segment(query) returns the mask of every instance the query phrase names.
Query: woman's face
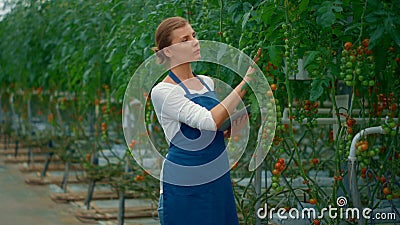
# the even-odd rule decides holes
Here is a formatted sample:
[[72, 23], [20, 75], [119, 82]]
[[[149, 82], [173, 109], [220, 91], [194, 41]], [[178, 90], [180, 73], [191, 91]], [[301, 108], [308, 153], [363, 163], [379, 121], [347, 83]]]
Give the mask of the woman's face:
[[169, 57], [173, 66], [178, 65], [189, 62], [196, 61], [200, 59], [200, 47], [199, 42], [196, 37], [196, 34], [190, 24], [187, 24], [183, 27], [179, 28], [172, 31], [171, 36], [171, 45], [164, 50], [165, 54]]

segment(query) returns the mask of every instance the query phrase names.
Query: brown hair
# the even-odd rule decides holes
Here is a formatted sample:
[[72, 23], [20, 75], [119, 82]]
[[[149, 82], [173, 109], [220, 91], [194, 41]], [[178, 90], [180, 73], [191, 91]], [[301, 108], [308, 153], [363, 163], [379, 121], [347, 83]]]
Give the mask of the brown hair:
[[166, 47], [170, 46], [172, 41], [171, 38], [171, 34], [173, 30], [183, 27], [188, 24], [187, 20], [181, 17], [171, 17], [162, 21], [159, 25], [156, 31], [155, 35], [155, 39], [156, 47], [152, 48], [155, 53], [156, 51], [159, 62], [159, 63], [163, 64], [164, 63], [168, 60], [164, 54], [161, 50]]
[[171, 45], [171, 34], [173, 30], [183, 27], [188, 24], [187, 20], [181, 17], [171, 17], [162, 21], [159, 25], [156, 31], [155, 36], [156, 47], [154, 49], [156, 52], [162, 49]]

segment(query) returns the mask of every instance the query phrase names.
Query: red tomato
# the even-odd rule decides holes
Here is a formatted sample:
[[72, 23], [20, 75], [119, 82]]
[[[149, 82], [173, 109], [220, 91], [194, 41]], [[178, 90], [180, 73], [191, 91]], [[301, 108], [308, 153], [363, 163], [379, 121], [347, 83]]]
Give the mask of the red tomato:
[[369, 43], [369, 39], [365, 39], [362, 41], [362, 45], [366, 48], [368, 47]]
[[309, 200], [309, 203], [313, 205], [315, 205], [317, 203], [317, 199], [313, 198]]
[[385, 195], [389, 195], [391, 192], [391, 191], [388, 187], [384, 187], [386, 188], [383, 188], [383, 192]]
[[277, 89], [277, 85], [275, 84], [271, 84], [270, 86], [272, 91], [275, 91]]
[[320, 225], [320, 220], [316, 219], [314, 219], [313, 222], [314, 225]]
[[344, 44], [344, 48], [347, 50], [350, 50], [352, 48], [353, 44], [351, 42], [347, 42]]

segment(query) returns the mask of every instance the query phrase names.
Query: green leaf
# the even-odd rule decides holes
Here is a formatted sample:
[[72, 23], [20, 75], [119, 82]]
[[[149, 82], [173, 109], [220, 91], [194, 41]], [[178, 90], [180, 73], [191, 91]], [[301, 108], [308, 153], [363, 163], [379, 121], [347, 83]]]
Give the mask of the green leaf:
[[263, 8], [261, 12], [261, 18], [263, 22], [267, 24], [271, 23], [271, 18], [274, 14], [275, 13], [274, 9], [274, 5], [272, 4], [266, 4]]
[[328, 80], [326, 79], [314, 79], [311, 85], [310, 97], [310, 101], [317, 101], [319, 97], [323, 94], [324, 90], [324, 86], [327, 87], [328, 85]]
[[308, 8], [309, 0], [302, 0], [300, 4], [299, 3], [299, 7], [298, 14], [301, 14], [304, 10]]
[[220, 61], [223, 56], [225, 56], [226, 53], [227, 45], [220, 45], [220, 47], [217, 53], [217, 61]]
[[271, 62], [275, 65], [280, 65], [282, 60], [282, 58], [280, 56], [280, 52], [277, 47], [278, 46], [268, 46], [267, 49], [270, 59]]
[[248, 21], [250, 17], [250, 12], [252, 11], [247, 12], [245, 15], [244, 13], [242, 24], [242, 29], [243, 31], [245, 27], [247, 22], [248, 22]]
[[334, 24], [336, 18], [333, 12], [332, 11], [328, 11], [324, 13], [318, 16], [317, 16], [316, 20], [317, 24], [324, 28], [327, 28]]
[[336, 20], [336, 15], [335, 17], [334, 11], [339, 13], [340, 12], [343, 10], [341, 6], [337, 6], [341, 3], [337, 1], [336, 2], [326, 1], [322, 3], [321, 7], [319, 7], [316, 13], [317, 16], [316, 19], [317, 24], [325, 28], [327, 28], [334, 24]]
[[[343, 32], [344, 34], [348, 34], [349, 33], [354, 32], [353, 30], [355, 29], [360, 30], [361, 24], [362, 23], [355, 23], [351, 25], [346, 27]], [[356, 31], [356, 32], [360, 32], [358, 31]]]
[[308, 56], [303, 66], [305, 67], [303, 68], [307, 68], [310, 64], [311, 63], [312, 63], [315, 58], [315, 56], [320, 52], [318, 51], [310, 51]]
[[240, 2], [237, 2], [229, 6], [228, 11], [227, 9], [228, 14], [232, 14], [233, 12], [237, 11], [239, 7], [241, 4]]
[[384, 32], [385, 29], [384, 26], [377, 26], [377, 28], [372, 34], [370, 38], [369, 45], [369, 49], [372, 49], [377, 43], [382, 36]]
[[395, 30], [391, 30], [391, 31], [390, 33], [393, 39], [396, 44], [396, 45], [400, 47], [400, 36], [399, 32], [398, 32]]
[[370, 14], [368, 15], [364, 18], [365, 22], [370, 23], [374, 23], [378, 22], [379, 18], [373, 14]]
[[117, 48], [114, 48], [111, 52], [108, 57], [105, 61], [105, 62], [110, 63], [111, 62], [114, 55], [117, 50]]

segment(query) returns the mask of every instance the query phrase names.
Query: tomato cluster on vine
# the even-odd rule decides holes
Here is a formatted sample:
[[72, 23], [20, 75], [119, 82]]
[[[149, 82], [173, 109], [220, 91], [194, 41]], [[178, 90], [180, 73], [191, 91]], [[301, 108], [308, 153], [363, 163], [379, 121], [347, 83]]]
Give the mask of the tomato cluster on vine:
[[397, 125], [393, 118], [388, 118], [382, 125], [382, 129], [384, 130], [386, 134], [390, 134], [392, 136], [396, 136], [396, 131], [397, 133], [396, 129], [394, 129]]
[[393, 117], [395, 117], [395, 115], [397, 111], [397, 107], [396, 100], [394, 97], [394, 93], [392, 92], [388, 94], [382, 94], [384, 93], [379, 94], [377, 98], [377, 102], [373, 102], [372, 104], [373, 114], [377, 116], [387, 115]]
[[272, 182], [271, 187], [274, 191], [275, 190], [279, 192], [282, 191], [283, 188], [281, 187], [279, 183], [281, 174], [283, 170], [284, 170], [286, 166], [285, 161], [283, 158], [279, 158], [275, 164], [274, 163], [274, 168], [272, 171]]
[[347, 86], [354, 86], [361, 81], [361, 86], [370, 87], [374, 86], [376, 81], [375, 70], [375, 60], [372, 54], [372, 50], [368, 49], [369, 43], [369, 39], [364, 39], [358, 47], [354, 48], [353, 43], [349, 42], [346, 42], [343, 47], [342, 54], [340, 70], [340, 78], [344, 80]]
[[384, 187], [382, 189], [382, 193], [387, 200], [391, 200], [400, 198], [400, 189], [394, 185], [392, 185], [389, 183], [385, 183]]
[[313, 127], [317, 125], [317, 121], [315, 119], [318, 113], [319, 103], [315, 101], [311, 101], [307, 99], [299, 103], [296, 108], [296, 113], [295, 120], [300, 123], [302, 123], [304, 119], [308, 118], [307, 119], [307, 126], [309, 127]]
[[285, 51], [283, 55], [286, 61], [287, 71], [291, 71], [288, 73], [296, 74], [299, 72], [298, 69], [298, 63], [297, 59], [299, 58], [298, 55], [298, 49], [299, 41], [297, 35], [297, 29], [289, 24], [283, 23], [282, 26], [284, 33], [284, 39], [283, 37]]
[[110, 106], [111, 102], [110, 89], [108, 85], [105, 84], [102, 86], [105, 91], [106, 95], [106, 99], [101, 108], [102, 116], [103, 122], [102, 120], [101, 127], [101, 138], [102, 140], [106, 140], [108, 136], [108, 124], [110, 120]]
[[365, 168], [363, 167], [367, 167], [370, 164], [372, 159], [375, 155], [379, 154], [380, 150], [378, 147], [373, 148], [369, 147], [369, 144], [367, 140], [361, 140], [357, 142], [355, 146], [356, 147], [356, 151], [357, 159], [360, 164], [360, 167]]

